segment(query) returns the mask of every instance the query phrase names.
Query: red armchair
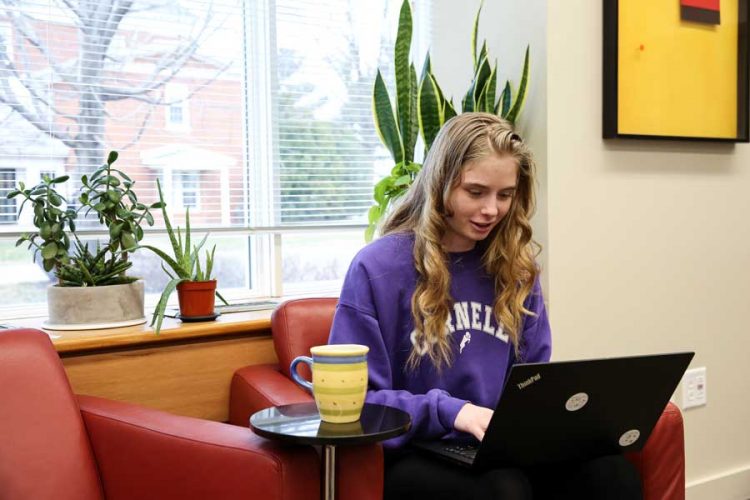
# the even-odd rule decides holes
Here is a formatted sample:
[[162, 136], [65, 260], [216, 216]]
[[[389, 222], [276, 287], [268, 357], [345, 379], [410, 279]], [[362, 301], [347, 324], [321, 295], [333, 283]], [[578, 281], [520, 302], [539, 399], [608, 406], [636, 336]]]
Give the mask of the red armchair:
[[0, 499], [30, 499], [84, 500], [93, 499], [198, 499], [202, 498], [300, 500], [317, 496], [320, 487], [317, 455], [312, 447], [284, 447], [255, 436], [250, 430], [220, 423], [172, 415], [130, 404], [73, 394], [59, 358], [46, 334], [36, 330], [11, 330], [0, 333]]
[[[265, 407], [313, 400], [311, 396], [290, 379], [289, 365], [296, 356], [309, 354], [309, 347], [327, 343], [337, 300], [314, 298], [289, 301], [280, 305], [272, 315], [272, 332], [274, 345], [279, 361], [279, 365], [256, 365], [243, 368], [236, 372], [232, 380], [230, 402], [230, 422], [238, 425], [247, 426], [249, 415]], [[670, 402], [641, 452], [629, 454], [628, 459], [635, 464], [641, 474], [645, 500], [685, 500], [685, 469], [683, 424], [681, 412]], [[358, 471], [366, 471], [369, 484], [377, 486], [367, 498], [382, 499], [382, 461], [380, 447], [371, 446], [364, 449], [351, 450], [345, 447], [340, 447], [337, 475], [339, 492], [346, 492], [346, 486], [340, 482], [355, 475], [343, 467]], [[361, 496], [346, 496], [342, 493], [342, 498], [365, 498]]]

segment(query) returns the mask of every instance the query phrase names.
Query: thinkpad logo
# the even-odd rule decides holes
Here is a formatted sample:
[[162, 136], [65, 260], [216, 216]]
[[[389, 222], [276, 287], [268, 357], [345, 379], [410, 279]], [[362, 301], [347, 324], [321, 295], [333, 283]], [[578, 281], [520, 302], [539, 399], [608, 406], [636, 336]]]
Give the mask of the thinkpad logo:
[[517, 384], [518, 389], [520, 390], [525, 388], [541, 379], [541, 375], [538, 373], [521, 382]]

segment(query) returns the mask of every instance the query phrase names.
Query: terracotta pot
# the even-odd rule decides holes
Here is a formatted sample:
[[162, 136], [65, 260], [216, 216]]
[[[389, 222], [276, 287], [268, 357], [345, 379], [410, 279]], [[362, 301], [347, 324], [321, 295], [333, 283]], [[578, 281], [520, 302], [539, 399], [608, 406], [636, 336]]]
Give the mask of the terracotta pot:
[[188, 281], [180, 283], [177, 287], [180, 311], [181, 317], [203, 317], [215, 315], [214, 307], [215, 303], [215, 294], [217, 283], [215, 279], [208, 281]]

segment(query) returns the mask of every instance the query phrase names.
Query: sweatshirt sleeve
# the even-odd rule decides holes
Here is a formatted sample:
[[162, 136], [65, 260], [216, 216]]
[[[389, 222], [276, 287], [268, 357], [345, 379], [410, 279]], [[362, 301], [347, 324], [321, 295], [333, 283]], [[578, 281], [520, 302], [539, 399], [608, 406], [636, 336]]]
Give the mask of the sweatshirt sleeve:
[[537, 278], [526, 302], [526, 308], [531, 311], [534, 315], [527, 316], [524, 325], [521, 348], [522, 362], [532, 363], [533, 362], [549, 362], [551, 355], [551, 332], [543, 296], [540, 280]]
[[432, 439], [439, 438], [451, 432], [457, 413], [467, 401], [455, 398], [442, 389], [432, 389], [423, 394], [414, 394], [405, 390], [394, 388], [394, 370], [400, 370], [404, 367], [394, 366], [391, 357], [396, 347], [397, 340], [383, 331], [376, 314], [376, 306], [367, 274], [365, 269], [354, 263], [347, 275], [333, 322], [329, 344], [352, 343], [367, 345], [370, 349], [368, 353], [368, 389], [366, 402], [394, 407], [409, 413], [411, 420], [411, 429], [405, 434], [383, 443], [386, 448], [399, 448], [413, 438]]

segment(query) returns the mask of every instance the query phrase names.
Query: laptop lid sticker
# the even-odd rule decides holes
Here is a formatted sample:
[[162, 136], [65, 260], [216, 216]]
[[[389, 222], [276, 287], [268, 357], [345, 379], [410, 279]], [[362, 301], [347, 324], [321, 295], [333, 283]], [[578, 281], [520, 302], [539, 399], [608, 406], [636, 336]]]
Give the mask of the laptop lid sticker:
[[588, 394], [584, 392], [579, 392], [570, 397], [567, 401], [565, 405], [566, 410], [571, 412], [579, 410], [585, 406], [588, 402], [589, 398]]
[[632, 429], [623, 433], [619, 440], [620, 447], [626, 447], [631, 445], [635, 443], [639, 439], [640, 435], [640, 431], [636, 429]]

